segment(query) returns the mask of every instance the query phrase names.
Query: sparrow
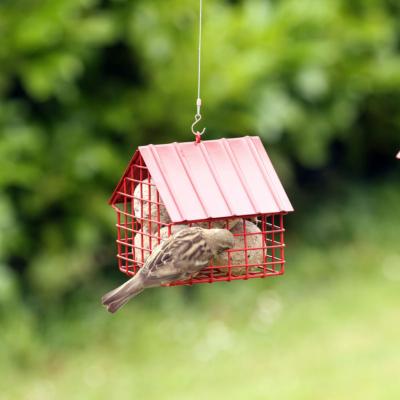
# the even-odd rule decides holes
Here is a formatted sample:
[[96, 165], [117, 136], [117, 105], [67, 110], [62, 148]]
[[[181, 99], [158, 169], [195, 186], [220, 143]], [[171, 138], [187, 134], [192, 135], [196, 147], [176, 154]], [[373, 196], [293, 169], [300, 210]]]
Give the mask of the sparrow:
[[108, 293], [102, 297], [102, 304], [106, 307], [109, 312], [114, 313], [131, 299], [147, 288], [156, 287], [170, 283], [179, 280], [185, 280], [195, 276], [204, 268], [208, 266], [211, 258], [219, 255], [234, 246], [234, 237], [232, 233], [225, 229], [205, 229], [198, 227], [185, 228], [172, 235], [166, 240], [155, 248], [142, 267], [135, 276], [119, 287]]
[[159, 244], [160, 244], [169, 238], [171, 234], [176, 233], [181, 230], [188, 227], [187, 225], [177, 224], [178, 225], [165, 226], [160, 229], [159, 228], [159, 232], [149, 232], [145, 226], [140, 230], [136, 234], [134, 238], [134, 244], [135, 248], [134, 257], [135, 261], [140, 265], [143, 265], [152, 252], [151, 248], [152, 250]]

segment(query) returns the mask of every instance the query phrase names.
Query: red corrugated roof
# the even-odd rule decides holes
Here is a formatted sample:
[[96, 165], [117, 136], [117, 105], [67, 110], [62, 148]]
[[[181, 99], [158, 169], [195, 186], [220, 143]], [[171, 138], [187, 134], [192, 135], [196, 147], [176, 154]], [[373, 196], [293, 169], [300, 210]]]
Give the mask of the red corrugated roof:
[[[173, 222], [267, 213], [287, 212], [294, 211], [259, 137], [242, 137], [244, 138], [224, 139], [203, 141], [199, 143], [191, 142], [141, 146], [139, 150]], [[116, 189], [110, 201], [115, 201], [122, 179]]]

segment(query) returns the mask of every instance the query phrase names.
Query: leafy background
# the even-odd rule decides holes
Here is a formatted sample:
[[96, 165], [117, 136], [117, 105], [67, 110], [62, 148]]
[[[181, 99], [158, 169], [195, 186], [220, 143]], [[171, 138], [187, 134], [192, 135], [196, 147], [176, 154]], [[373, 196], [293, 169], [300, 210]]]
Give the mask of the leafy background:
[[114, 255], [114, 215], [106, 202], [135, 148], [141, 144], [192, 140], [189, 128], [194, 114], [196, 72], [197, 1], [166, 0], [3, 0], [0, 4], [0, 347], [1, 397], [7, 399], [107, 399], [119, 398], [170, 399], [224, 398], [241, 399], [393, 399], [399, 397], [400, 352], [397, 344], [400, 328], [398, 312], [400, 272], [399, 227], [400, 207], [399, 166], [394, 156], [400, 148], [400, 6], [396, 0], [253, 0], [233, 1], [211, 0], [205, 1], [202, 97], [207, 138], [233, 137], [248, 134], [260, 134], [297, 212], [288, 217], [287, 274], [281, 278], [186, 288], [161, 289], [147, 292], [114, 317], [106, 314], [99, 304], [100, 295], [125, 279], [116, 271]]

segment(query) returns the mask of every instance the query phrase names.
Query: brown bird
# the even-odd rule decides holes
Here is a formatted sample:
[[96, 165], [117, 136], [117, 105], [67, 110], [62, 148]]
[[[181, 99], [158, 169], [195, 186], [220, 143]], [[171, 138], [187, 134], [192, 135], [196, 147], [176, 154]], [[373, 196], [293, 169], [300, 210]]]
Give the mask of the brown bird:
[[151, 255], [146, 261], [144, 265], [134, 277], [116, 289], [108, 293], [102, 297], [102, 304], [107, 307], [108, 312], [114, 313], [131, 299], [147, 288], [154, 287], [180, 280], [184, 280], [194, 276], [202, 269], [208, 265], [211, 258], [233, 247], [234, 243], [234, 237], [232, 233], [224, 229], [205, 229], [198, 227], [192, 227], [183, 229], [173, 235], [154, 249]]

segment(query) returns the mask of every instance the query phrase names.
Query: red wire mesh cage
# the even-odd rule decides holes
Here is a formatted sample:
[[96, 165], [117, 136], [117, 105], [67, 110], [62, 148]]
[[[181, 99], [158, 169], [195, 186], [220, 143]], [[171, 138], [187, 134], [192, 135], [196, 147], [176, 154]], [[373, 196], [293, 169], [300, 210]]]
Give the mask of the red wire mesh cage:
[[[284, 273], [284, 215], [292, 209], [289, 202], [284, 209], [276, 212], [265, 212], [229, 215], [217, 218], [187, 218], [203, 216], [195, 214], [196, 200], [201, 204], [200, 209], [207, 210], [206, 203], [212, 203], [213, 209], [218, 201], [212, 193], [218, 187], [230, 213], [235, 203], [227, 198], [230, 191], [229, 185], [225, 187], [225, 196], [222, 182], [228, 183], [220, 174], [216, 177], [213, 160], [215, 156], [221, 162], [221, 154], [226, 151], [226, 144], [222, 152], [220, 147], [213, 157], [207, 158], [207, 154], [213, 154], [211, 143], [219, 141], [206, 141], [209, 145], [207, 151], [197, 149], [198, 144], [190, 143], [159, 146], [148, 146], [141, 148], [135, 154], [117, 187], [110, 201], [117, 214], [117, 255], [119, 270], [132, 277], [144, 264], [154, 249], [173, 234], [188, 226], [199, 226], [205, 228], [225, 228], [233, 233], [235, 240], [234, 247], [217, 257], [212, 258], [208, 266], [197, 275], [185, 281], [177, 281], [168, 285], [187, 285], [255, 278], [278, 275]], [[256, 198], [246, 186], [246, 170], [232, 167], [229, 162], [225, 167], [230, 166], [235, 170], [234, 174], [254, 204], [246, 211], [255, 211]], [[143, 156], [147, 155], [147, 160], [158, 177], [157, 183], [151, 174]], [[162, 187], [170, 206], [168, 211], [159, 191]], [[194, 190], [193, 198], [185, 212], [182, 206], [187, 206], [189, 190]], [[204, 169], [200, 168], [193, 169], [193, 165], [201, 166], [200, 157], [207, 165]], [[181, 164], [174, 164], [170, 157], [171, 153], [174, 159], [185, 159]], [[217, 185], [210, 186], [210, 172]], [[238, 158], [231, 154], [230, 162], [238, 161]], [[193, 145], [196, 149], [195, 153], [187, 152]], [[178, 190], [174, 190], [174, 184], [179, 181]], [[243, 138], [244, 142], [259, 138]], [[192, 177], [183, 183], [183, 176]], [[239, 151], [239, 158], [243, 158], [243, 151]], [[247, 172], [254, 171], [254, 164]], [[166, 154], [168, 164], [164, 164]], [[247, 143], [244, 148], [249, 148]], [[251, 179], [248, 185], [252, 185]]]

